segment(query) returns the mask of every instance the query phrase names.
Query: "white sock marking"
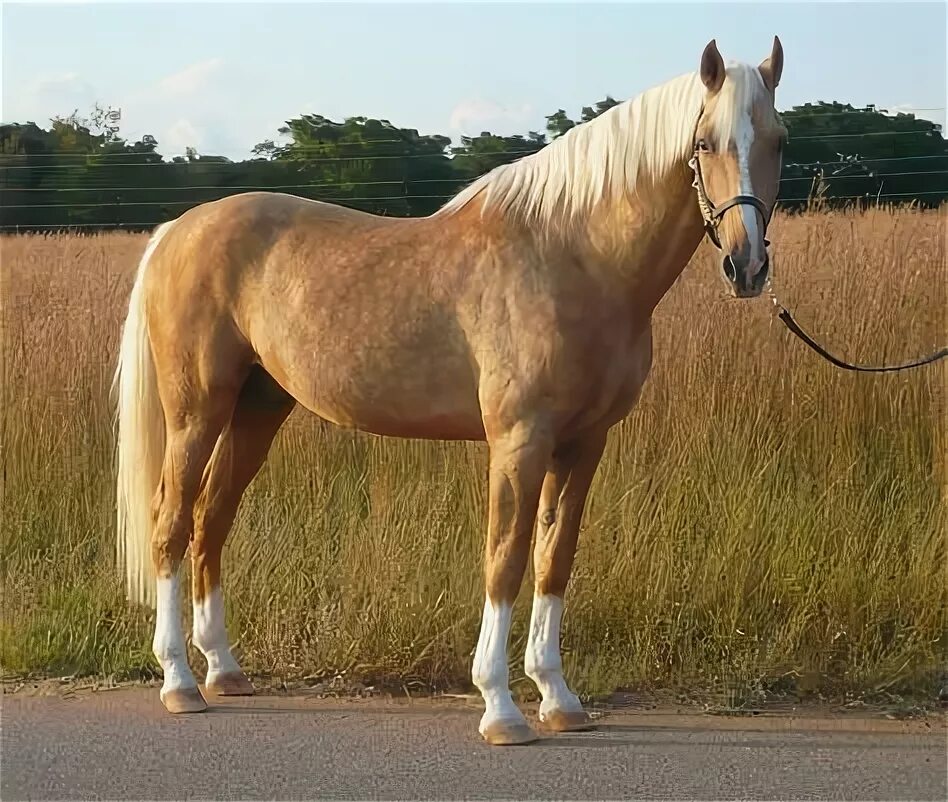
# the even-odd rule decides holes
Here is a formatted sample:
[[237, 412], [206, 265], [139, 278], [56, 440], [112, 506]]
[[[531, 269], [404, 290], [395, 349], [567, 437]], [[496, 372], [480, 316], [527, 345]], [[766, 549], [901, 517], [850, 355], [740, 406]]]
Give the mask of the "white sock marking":
[[488, 597], [485, 602], [480, 633], [473, 665], [472, 678], [485, 700], [485, 710], [478, 729], [483, 734], [489, 725], [502, 721], [512, 723], [525, 723], [525, 718], [513, 702], [509, 688], [509, 674], [507, 662], [507, 644], [511, 619], [511, 605], [502, 602], [495, 608]]
[[582, 711], [582, 705], [577, 696], [570, 691], [563, 676], [560, 649], [560, 626], [563, 609], [563, 599], [554, 595], [534, 595], [528, 641], [525, 657], [525, 672], [536, 684], [543, 698], [538, 712], [542, 721], [551, 711], [570, 712]]
[[153, 651], [164, 673], [164, 680], [160, 694], [162, 699], [168, 691], [198, 687], [187, 661], [187, 655], [181, 620], [179, 585], [179, 578], [177, 574], [169, 578], [157, 578], [156, 621], [153, 642]]
[[241, 673], [240, 666], [232, 655], [226, 631], [224, 602], [220, 586], [212, 589], [208, 595], [199, 602], [193, 602], [193, 642], [204, 655], [208, 664], [206, 683], [210, 683], [222, 674], [231, 673]]

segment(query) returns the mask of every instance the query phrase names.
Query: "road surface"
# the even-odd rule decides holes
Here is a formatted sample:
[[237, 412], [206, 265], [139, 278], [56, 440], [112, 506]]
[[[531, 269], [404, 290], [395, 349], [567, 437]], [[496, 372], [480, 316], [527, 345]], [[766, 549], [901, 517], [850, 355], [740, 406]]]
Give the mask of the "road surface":
[[543, 736], [539, 742], [523, 747], [489, 747], [476, 734], [479, 712], [475, 703], [451, 701], [386, 702], [374, 700], [326, 700], [281, 696], [212, 700], [206, 713], [174, 717], [162, 712], [155, 689], [131, 688], [66, 697], [5, 695], [2, 704], [0, 796], [5, 802], [21, 799], [609, 799], [660, 798], [946, 800], [946, 729], [944, 719], [906, 722], [847, 718], [734, 718], [637, 712], [604, 715], [594, 732]]

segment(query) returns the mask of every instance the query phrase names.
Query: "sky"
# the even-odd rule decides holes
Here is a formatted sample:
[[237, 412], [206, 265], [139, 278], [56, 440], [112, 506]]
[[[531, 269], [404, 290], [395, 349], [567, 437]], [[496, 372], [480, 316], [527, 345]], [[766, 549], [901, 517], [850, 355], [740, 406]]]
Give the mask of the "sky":
[[200, 153], [245, 158], [255, 143], [274, 137], [284, 121], [305, 112], [340, 120], [353, 114], [386, 119], [397, 125], [457, 138], [490, 130], [501, 135], [545, 130], [545, 116], [562, 107], [575, 120], [582, 109], [609, 94], [621, 101], [665, 80], [696, 69], [704, 46], [714, 37], [724, 58], [758, 63], [770, 54], [774, 34], [780, 36], [785, 55], [783, 78], [777, 93], [778, 110], [809, 101], [836, 101], [887, 108], [938, 109], [915, 112], [921, 117], [945, 124], [947, 2], [615, 2], [611, 3], [511, 2], [229, 2], [4, 2], [0, 11], [2, 54], [0, 121], [46, 124], [52, 115], [89, 112], [95, 103], [121, 110], [120, 132], [127, 140], [153, 134], [163, 155], [174, 155], [193, 145]]

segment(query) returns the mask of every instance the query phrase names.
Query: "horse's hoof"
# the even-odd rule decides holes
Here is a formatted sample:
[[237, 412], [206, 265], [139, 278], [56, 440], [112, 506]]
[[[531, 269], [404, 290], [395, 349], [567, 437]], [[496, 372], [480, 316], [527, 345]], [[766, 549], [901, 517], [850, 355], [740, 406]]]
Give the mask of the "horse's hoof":
[[228, 672], [210, 678], [204, 687], [208, 694], [220, 696], [249, 696], [254, 695], [255, 691], [254, 687], [248, 678], [241, 672]]
[[531, 743], [537, 740], [537, 736], [526, 722], [509, 721], [499, 721], [488, 725], [481, 734], [487, 743], [493, 745], [518, 745]]
[[555, 732], [564, 732], [587, 731], [595, 728], [595, 724], [589, 714], [583, 710], [571, 712], [556, 710], [541, 715], [541, 722], [545, 728]]
[[175, 689], [160, 694], [161, 701], [168, 712], [174, 714], [204, 712], [207, 708], [207, 703], [196, 686], [192, 688]]

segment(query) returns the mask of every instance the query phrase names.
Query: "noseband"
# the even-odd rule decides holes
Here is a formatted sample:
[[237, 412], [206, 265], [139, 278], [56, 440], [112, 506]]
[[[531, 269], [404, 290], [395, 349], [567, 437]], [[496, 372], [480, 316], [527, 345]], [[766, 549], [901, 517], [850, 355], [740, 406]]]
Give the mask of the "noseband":
[[[716, 207], [708, 196], [701, 171], [699, 155], [701, 151], [700, 144], [697, 138], [697, 128], [703, 113], [703, 109], [698, 116], [692, 138], [693, 144], [693, 150], [692, 157], [688, 163], [694, 174], [694, 181], [692, 186], [696, 189], [698, 204], [703, 220], [705, 232], [713, 244], [720, 250], [722, 247], [717, 230], [726, 211], [739, 205], [749, 205], [759, 211], [764, 222], [764, 235], [770, 222], [771, 213], [764, 202], [759, 198], [753, 195], [737, 195]], [[764, 248], [769, 247], [770, 243], [764, 236]]]

